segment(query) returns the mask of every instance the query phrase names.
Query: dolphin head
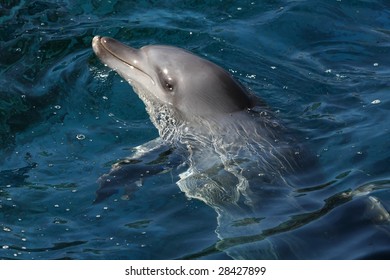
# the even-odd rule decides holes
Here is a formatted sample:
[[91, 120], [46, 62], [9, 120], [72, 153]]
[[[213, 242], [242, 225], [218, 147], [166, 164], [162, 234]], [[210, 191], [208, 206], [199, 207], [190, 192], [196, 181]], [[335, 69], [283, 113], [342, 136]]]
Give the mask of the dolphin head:
[[93, 49], [101, 61], [114, 70], [127, 81], [131, 84], [135, 91], [145, 103], [151, 102], [164, 104], [173, 108], [189, 119], [196, 117], [206, 117], [210, 115], [231, 113], [249, 108], [253, 106], [251, 98], [243, 87], [233, 79], [231, 75], [220, 67], [185, 50], [171, 46], [155, 45], [145, 46], [139, 49], [132, 48], [108, 37], [95, 36], [92, 43]]

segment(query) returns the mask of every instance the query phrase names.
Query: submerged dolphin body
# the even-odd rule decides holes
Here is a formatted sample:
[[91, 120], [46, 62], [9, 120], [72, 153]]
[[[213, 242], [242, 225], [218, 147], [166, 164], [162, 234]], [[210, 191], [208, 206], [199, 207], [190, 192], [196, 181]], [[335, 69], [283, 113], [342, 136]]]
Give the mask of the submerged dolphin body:
[[[169, 46], [147, 46], [137, 49], [125, 45], [111, 38], [95, 36], [92, 45], [94, 51], [101, 61], [114, 70], [128, 82], [144, 103], [151, 120], [158, 130], [160, 137], [137, 148], [136, 154], [129, 158], [114, 165], [110, 173], [101, 177], [97, 200], [103, 199], [114, 191], [112, 186], [120, 182], [135, 182], [145, 174], [145, 170], [137, 169], [137, 162], [148, 162], [148, 173], [153, 174], [161, 172], [167, 167], [160, 164], [151, 164], [157, 160], [150, 156], [150, 151], [157, 151], [159, 157], [166, 156], [169, 167], [175, 166], [177, 162], [183, 162], [177, 185], [188, 197], [202, 200], [218, 213], [218, 227], [216, 231], [221, 241], [216, 247], [227, 252], [232, 258], [270, 258], [277, 257], [268, 243], [259, 235], [263, 230], [276, 227], [286, 220], [286, 205], [291, 205], [292, 213], [299, 213], [299, 209], [291, 197], [297, 173], [300, 169], [301, 158], [302, 154], [298, 146], [293, 143], [286, 130], [262, 101], [248, 92], [227, 72], [218, 66], [187, 51]], [[134, 185], [129, 184], [130, 192], [134, 191]], [[270, 217], [264, 216], [264, 212], [274, 214]]]

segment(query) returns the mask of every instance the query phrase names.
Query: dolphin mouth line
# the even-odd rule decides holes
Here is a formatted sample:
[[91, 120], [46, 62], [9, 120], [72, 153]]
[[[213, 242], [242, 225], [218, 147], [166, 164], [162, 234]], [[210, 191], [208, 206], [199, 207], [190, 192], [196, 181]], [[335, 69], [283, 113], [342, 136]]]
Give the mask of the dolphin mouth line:
[[134, 65], [122, 58], [117, 55], [103, 44], [107, 42], [105, 42], [104, 39], [104, 37], [98, 36], [98, 42], [101, 47], [107, 52], [120, 61], [127, 65], [132, 69], [136, 69], [150, 78], [153, 84], [155, 84], [155, 82], [151, 76], [147, 73], [138, 67]]

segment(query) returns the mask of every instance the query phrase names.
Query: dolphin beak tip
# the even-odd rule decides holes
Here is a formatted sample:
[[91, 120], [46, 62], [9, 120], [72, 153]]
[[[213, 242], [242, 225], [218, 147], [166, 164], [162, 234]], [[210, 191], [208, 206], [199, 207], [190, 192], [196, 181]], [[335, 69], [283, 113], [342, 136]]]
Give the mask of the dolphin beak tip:
[[97, 35], [98, 36], [94, 36], [92, 40], [92, 44], [95, 44], [100, 40], [101, 36]]
[[99, 53], [99, 49], [101, 48], [99, 48], [101, 44], [101, 36], [94, 36], [92, 40], [92, 48], [97, 55]]

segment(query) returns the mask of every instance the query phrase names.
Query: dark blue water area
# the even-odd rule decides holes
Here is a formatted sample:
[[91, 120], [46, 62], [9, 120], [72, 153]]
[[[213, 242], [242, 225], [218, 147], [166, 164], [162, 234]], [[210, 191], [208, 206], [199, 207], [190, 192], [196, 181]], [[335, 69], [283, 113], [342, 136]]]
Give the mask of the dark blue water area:
[[[265, 230], [248, 242], [254, 246], [263, 240], [273, 245], [274, 255], [282, 259], [373, 259], [390, 257], [390, 144], [389, 140], [390, 78], [390, 5], [389, 1], [369, 0], [294, 1], [286, 0], [242, 1], [79, 1], [75, 0], [47, 1], [10, 0], [0, 2], [0, 259], [229, 259], [215, 231], [217, 227], [217, 213], [201, 201], [187, 198], [177, 186], [177, 174], [167, 172], [150, 176], [129, 200], [121, 191], [100, 203], [94, 204], [98, 178], [109, 171], [112, 164], [130, 154], [133, 148], [157, 137], [157, 131], [151, 122], [142, 102], [127, 83], [101, 63], [92, 52], [91, 41], [94, 35], [106, 35], [136, 47], [152, 44], [169, 44], [189, 50], [220, 65], [269, 105], [285, 125], [297, 132], [297, 138], [318, 163], [319, 176], [317, 181], [300, 187], [295, 195], [309, 198], [312, 202], [305, 213], [291, 215], [289, 221], [276, 228]], [[255, 258], [269, 258], [258, 254]]]

